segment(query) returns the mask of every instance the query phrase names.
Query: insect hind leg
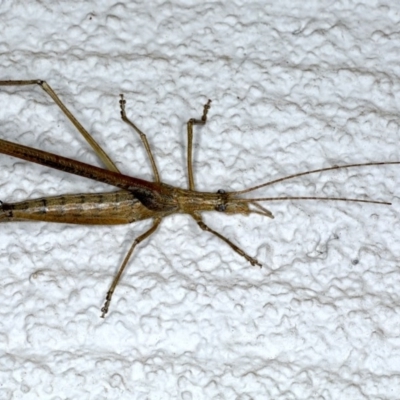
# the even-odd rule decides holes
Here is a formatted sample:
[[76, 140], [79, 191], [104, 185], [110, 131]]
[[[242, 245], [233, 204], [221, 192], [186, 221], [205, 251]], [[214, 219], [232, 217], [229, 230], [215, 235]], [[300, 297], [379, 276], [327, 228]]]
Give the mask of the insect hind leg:
[[58, 96], [46, 81], [37, 79], [35, 80], [12, 80], [0, 81], [0, 86], [24, 86], [37, 85], [41, 87], [52, 99], [81, 134], [92, 148], [103, 163], [108, 169], [115, 172], [120, 172], [114, 163], [92, 136], [81, 124], [63, 103]]

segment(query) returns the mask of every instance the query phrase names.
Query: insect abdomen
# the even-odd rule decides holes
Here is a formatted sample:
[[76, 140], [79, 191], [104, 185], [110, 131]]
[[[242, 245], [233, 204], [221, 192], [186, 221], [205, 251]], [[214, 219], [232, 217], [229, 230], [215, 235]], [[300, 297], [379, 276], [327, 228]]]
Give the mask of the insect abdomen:
[[154, 214], [139, 202], [132, 193], [125, 191], [117, 191], [117, 192], [85, 194], [64, 195], [30, 200], [14, 203], [0, 203], [0, 222], [30, 220], [54, 222], [80, 224], [125, 224], [152, 217]]

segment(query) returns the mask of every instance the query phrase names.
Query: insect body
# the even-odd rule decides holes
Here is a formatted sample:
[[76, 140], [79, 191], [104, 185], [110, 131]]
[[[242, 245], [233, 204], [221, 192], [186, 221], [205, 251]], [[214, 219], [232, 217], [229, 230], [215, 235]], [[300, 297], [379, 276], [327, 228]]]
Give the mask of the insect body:
[[80, 224], [125, 224], [151, 218], [154, 222], [149, 229], [134, 240], [118, 271], [107, 294], [105, 303], [102, 309], [102, 318], [106, 315], [115, 289], [132, 253], [137, 245], [154, 233], [163, 218], [174, 213], [187, 213], [194, 219], [202, 230], [212, 233], [228, 245], [251, 264], [261, 266], [259, 262], [222, 235], [211, 228], [202, 221], [201, 213], [207, 211], [216, 211], [228, 214], [245, 214], [256, 213], [273, 219], [273, 214], [258, 202], [294, 199], [350, 201], [383, 204], [391, 203], [377, 201], [340, 198], [296, 197], [242, 199], [241, 195], [269, 185], [303, 175], [343, 168], [377, 165], [400, 164], [400, 162], [376, 162], [329, 167], [300, 173], [275, 180], [245, 190], [233, 192], [218, 191], [217, 193], [195, 191], [192, 164], [193, 125], [205, 125], [211, 100], [205, 105], [202, 117], [198, 119], [190, 119], [187, 124], [188, 142], [187, 163], [189, 183], [187, 190], [162, 183], [146, 137], [127, 117], [125, 111], [125, 101], [122, 95], [120, 100], [121, 118], [139, 134], [152, 164], [154, 178], [152, 182], [121, 174], [113, 162], [65, 106], [47, 83], [40, 80], [27, 81], [0, 81], [0, 86], [39, 85], [55, 102], [92, 147], [107, 169], [97, 167], [50, 153], [0, 139], [0, 153], [5, 154], [119, 187], [120, 191], [104, 193], [64, 195], [24, 201], [17, 203], [0, 203], [0, 222], [22, 221], [31, 220]]

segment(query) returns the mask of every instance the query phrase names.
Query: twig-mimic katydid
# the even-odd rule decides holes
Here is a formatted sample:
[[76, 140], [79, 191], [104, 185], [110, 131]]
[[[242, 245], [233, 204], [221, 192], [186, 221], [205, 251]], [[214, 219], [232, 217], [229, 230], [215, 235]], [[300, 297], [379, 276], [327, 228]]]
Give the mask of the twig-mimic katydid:
[[105, 303], [102, 309], [102, 318], [106, 315], [115, 289], [131, 255], [137, 245], [156, 231], [163, 218], [174, 213], [185, 213], [193, 217], [201, 229], [215, 235], [253, 265], [262, 266], [259, 262], [223, 236], [205, 224], [200, 216], [202, 211], [214, 211], [230, 214], [245, 214], [256, 213], [273, 219], [272, 213], [257, 203], [262, 201], [295, 200], [328, 200], [360, 202], [382, 204], [392, 204], [387, 202], [341, 198], [300, 197], [258, 198], [246, 199], [239, 196], [260, 188], [297, 177], [319, 172], [355, 167], [400, 164], [400, 162], [374, 162], [328, 167], [299, 173], [264, 183], [248, 189], [232, 192], [218, 191], [217, 193], [199, 192], [195, 190], [192, 166], [192, 149], [193, 125], [205, 125], [211, 100], [204, 107], [201, 119], [190, 119], [187, 123], [188, 146], [187, 153], [187, 162], [189, 189], [183, 189], [162, 183], [146, 136], [127, 117], [125, 111], [125, 101], [122, 95], [120, 100], [121, 116], [124, 122], [130, 125], [140, 136], [152, 165], [154, 176], [154, 183], [121, 174], [114, 163], [65, 106], [49, 85], [43, 80], [23, 80], [21, 81], [0, 81], [0, 86], [14, 86], [39, 85], [54, 101], [92, 147], [107, 169], [100, 168], [74, 160], [0, 139], [0, 153], [5, 154], [112, 185], [122, 190], [115, 192], [90, 194], [64, 195], [24, 201], [16, 203], [0, 203], [0, 222], [30, 220], [84, 224], [124, 224], [151, 218], [154, 222], [149, 229], [135, 239], [123, 261], [107, 293]]

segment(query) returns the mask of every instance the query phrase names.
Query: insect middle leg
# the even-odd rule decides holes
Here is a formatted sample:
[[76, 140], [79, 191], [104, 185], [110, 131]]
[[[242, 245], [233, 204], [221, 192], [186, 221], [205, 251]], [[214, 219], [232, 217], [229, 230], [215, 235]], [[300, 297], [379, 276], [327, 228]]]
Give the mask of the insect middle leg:
[[139, 135], [146, 150], [148, 156], [150, 160], [152, 166], [154, 177], [156, 182], [160, 182], [160, 178], [158, 170], [156, 165], [154, 159], [151, 149], [146, 136], [126, 115], [125, 108], [126, 102], [123, 95], [121, 94], [120, 93], [121, 100], [120, 98], [120, 102], [121, 116], [122, 120], [132, 127]]
[[104, 305], [101, 309], [102, 313], [101, 317], [104, 318], [108, 311], [111, 300], [116, 287], [127, 264], [136, 246], [155, 232], [161, 221], [159, 218], [155, 218], [152, 225], [150, 229], [149, 229], [144, 233], [135, 239], [131, 246], [122, 263], [107, 293], [106, 298]]

